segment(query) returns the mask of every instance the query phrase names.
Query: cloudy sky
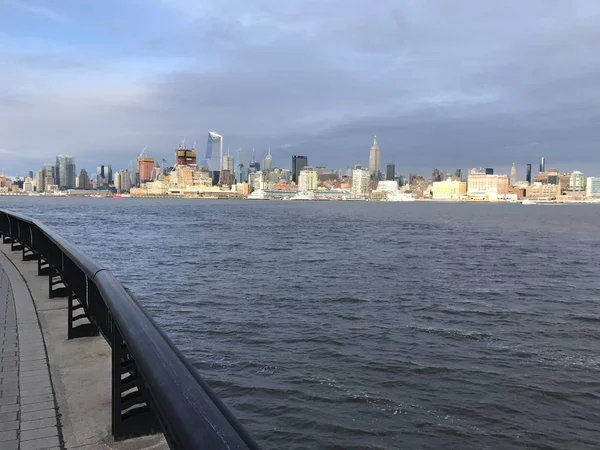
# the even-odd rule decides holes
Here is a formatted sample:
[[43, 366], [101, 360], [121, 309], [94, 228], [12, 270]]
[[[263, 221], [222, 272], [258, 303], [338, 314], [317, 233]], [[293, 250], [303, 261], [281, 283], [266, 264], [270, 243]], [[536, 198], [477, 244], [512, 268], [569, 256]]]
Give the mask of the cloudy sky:
[[600, 175], [600, 1], [535, 0], [496, 2], [477, 0], [100, 0], [1, 0], [0, 15], [0, 168], [11, 174], [37, 169], [60, 153], [76, 156], [78, 168], [92, 168], [101, 163], [124, 169], [145, 144], [149, 155], [170, 160], [182, 137], [204, 152], [208, 130], [223, 134], [225, 145], [264, 157], [268, 144], [272, 146], [275, 165], [289, 167], [292, 153], [307, 154], [311, 164], [337, 168], [359, 163], [366, 165], [373, 134], [378, 134], [382, 164], [393, 160], [401, 173], [484, 166], [506, 171], [514, 160], [523, 178], [525, 163], [536, 165], [543, 154], [551, 167]]

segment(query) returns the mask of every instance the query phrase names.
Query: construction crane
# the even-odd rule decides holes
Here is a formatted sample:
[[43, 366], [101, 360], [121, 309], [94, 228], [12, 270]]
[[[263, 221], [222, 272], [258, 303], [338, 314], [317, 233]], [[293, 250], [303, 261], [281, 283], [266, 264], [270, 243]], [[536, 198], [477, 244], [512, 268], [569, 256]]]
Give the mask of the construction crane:
[[142, 157], [145, 152], [147, 148], [147, 144], [146, 147], [145, 145], [139, 154], [137, 158], [138, 158], [138, 159]]

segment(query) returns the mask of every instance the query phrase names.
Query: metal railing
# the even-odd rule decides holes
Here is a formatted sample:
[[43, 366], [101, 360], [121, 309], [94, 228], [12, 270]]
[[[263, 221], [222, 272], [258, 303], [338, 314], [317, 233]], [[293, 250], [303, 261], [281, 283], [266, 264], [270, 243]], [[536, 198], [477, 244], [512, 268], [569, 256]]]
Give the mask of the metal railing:
[[21, 251], [23, 260], [37, 260], [38, 274], [48, 276], [50, 297], [67, 297], [68, 304], [67, 333], [68, 339], [101, 334], [112, 348], [112, 435], [118, 440], [159, 432], [163, 432], [170, 447], [176, 449], [259, 449], [257, 445], [227, 408], [201, 378], [190, 362], [185, 358], [132, 294], [122, 286], [112, 273], [89, 257], [80, 249], [41, 223], [16, 213], [0, 211], [0, 233], [3, 243], [10, 244], [12, 251]]

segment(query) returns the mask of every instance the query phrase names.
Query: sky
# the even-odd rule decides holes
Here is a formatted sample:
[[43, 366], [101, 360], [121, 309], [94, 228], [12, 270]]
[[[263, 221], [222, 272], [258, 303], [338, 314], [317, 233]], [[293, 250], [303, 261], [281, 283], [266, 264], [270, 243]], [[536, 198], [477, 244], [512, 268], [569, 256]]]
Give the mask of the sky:
[[418, 172], [429, 176], [434, 168], [452, 172], [455, 168], [490, 167], [507, 174], [513, 161], [517, 164], [519, 178], [524, 178], [526, 162], [538, 167], [540, 155], [546, 157], [547, 165], [564, 171], [581, 170], [587, 175], [600, 175], [600, 1], [537, 0], [502, 2], [474, 0], [140, 0], [2, 0], [0, 6], [0, 169], [18, 175], [53, 162], [57, 154], [75, 155], [78, 168], [92, 169], [99, 164], [112, 164], [113, 170], [127, 167], [145, 145], [147, 155], [170, 161], [183, 138], [203, 155], [209, 130], [224, 135], [224, 146], [236, 154], [239, 147], [251, 158], [253, 147], [259, 161], [271, 146], [274, 166], [291, 167], [291, 154], [308, 155], [309, 164], [335, 169], [357, 164], [367, 165], [373, 134], [378, 136], [383, 172], [387, 162], [394, 162], [398, 173]]

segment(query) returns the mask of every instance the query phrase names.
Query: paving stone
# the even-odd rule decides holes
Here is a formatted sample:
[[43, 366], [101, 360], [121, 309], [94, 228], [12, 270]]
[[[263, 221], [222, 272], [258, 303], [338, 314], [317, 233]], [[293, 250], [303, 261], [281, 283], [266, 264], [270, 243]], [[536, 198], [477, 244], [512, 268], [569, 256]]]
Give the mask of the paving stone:
[[20, 402], [21, 406], [22, 406], [33, 403], [38, 403], [50, 401], [54, 401], [54, 395], [51, 393], [47, 394], [41, 394], [21, 397], [21, 401]]
[[10, 441], [12, 440], [16, 440], [17, 438], [17, 430], [10, 430], [8, 431], [0, 431], [0, 448], [4, 448], [2, 446], [2, 442]]
[[45, 438], [37, 439], [21, 442], [20, 450], [36, 450], [49, 449], [53, 447], [59, 447], [60, 444], [57, 436], [52, 436], [54, 437], [49, 437]]
[[18, 430], [19, 428], [19, 423], [18, 419], [13, 421], [5, 422], [1, 422], [0, 425], [0, 431]]
[[30, 440], [44, 438], [48, 438], [54, 436], [58, 437], [58, 431], [56, 426], [49, 427], [25, 431], [21, 431], [20, 438], [22, 446], [25, 442]]
[[48, 410], [34, 411], [30, 412], [21, 414], [21, 420], [24, 421], [31, 421], [33, 420], [47, 418], [56, 416], [56, 410], [54, 409], [46, 409]]
[[9, 412], [5, 413], [0, 413], [0, 423], [5, 422], [7, 422], [17, 420], [17, 413], [15, 412]]
[[39, 403], [34, 403], [23, 405], [21, 405], [21, 412], [24, 413], [33, 411], [37, 411], [55, 408], [55, 404], [54, 401], [48, 401]]
[[53, 426], [57, 426], [57, 422], [55, 416], [50, 418], [40, 419], [31, 421], [21, 422], [20, 427], [21, 431], [31, 430], [40, 428], [44, 428]]

